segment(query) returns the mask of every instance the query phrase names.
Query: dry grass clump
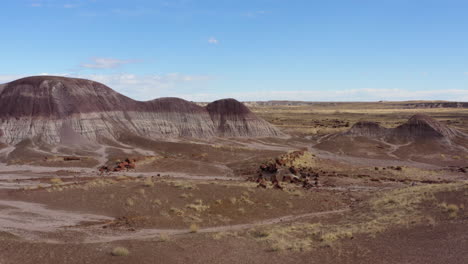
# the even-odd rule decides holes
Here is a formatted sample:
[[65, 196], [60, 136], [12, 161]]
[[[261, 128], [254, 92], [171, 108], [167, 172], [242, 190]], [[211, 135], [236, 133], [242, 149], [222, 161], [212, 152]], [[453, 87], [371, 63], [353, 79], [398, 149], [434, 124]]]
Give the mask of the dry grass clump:
[[399, 179], [416, 180], [433, 179], [435, 180], [443, 175], [443, 173], [438, 171], [422, 169], [420, 168], [402, 166], [400, 170], [386, 170], [387, 173], [391, 173], [394, 176]]
[[194, 201], [194, 203], [186, 205], [186, 208], [192, 209], [196, 211], [197, 212], [201, 212], [205, 211], [211, 207], [208, 205], [204, 205], [202, 200], [200, 199], [198, 199]]
[[237, 202], [237, 198], [235, 197], [231, 197], [230, 199], [229, 197], [229, 202], [230, 200], [231, 204], [235, 205]]
[[[357, 234], [366, 234], [372, 236], [397, 226], [409, 227], [411, 225], [422, 224], [435, 225], [435, 219], [425, 214], [423, 209], [427, 204], [438, 202], [435, 193], [460, 190], [467, 187], [460, 183], [453, 184], [437, 184], [412, 187], [390, 191], [379, 195], [368, 202], [367, 207], [362, 213], [355, 213], [335, 224], [310, 224], [306, 223], [300, 224], [281, 225], [257, 230], [251, 233], [252, 237], [267, 244], [270, 250], [276, 251], [281, 250], [302, 251], [324, 246], [332, 246], [338, 241], [342, 239], [351, 239]], [[441, 207], [449, 213], [451, 217], [455, 217], [459, 210], [459, 206], [452, 204], [441, 204]]]
[[187, 223], [201, 223], [203, 222], [203, 218], [202, 220], [198, 215], [188, 215], [184, 217], [183, 221]]
[[148, 177], [144, 182], [143, 186], [144, 185], [146, 187], [154, 187], [154, 183], [151, 177]]
[[186, 199], [187, 198], [189, 198], [193, 196], [192, 194], [183, 193], [178, 197]]
[[193, 223], [192, 223], [189, 228], [191, 234], [192, 233], [197, 233], [199, 230], [199, 226], [197, 224]]
[[[315, 155], [310, 152], [306, 151], [304, 151], [302, 155], [298, 155], [300, 156], [294, 158], [289, 162], [288, 162], [287, 166], [293, 166], [297, 168], [299, 168], [304, 167], [302, 168], [312, 167], [316, 165], [316, 160]], [[289, 152], [288, 155], [295, 153], [293, 152]]]
[[127, 198], [126, 203], [126, 205], [131, 207], [132, 206], [134, 205], [134, 200], [131, 198]]
[[251, 201], [248, 193], [244, 192], [239, 200], [239, 202], [241, 202], [249, 205], [253, 205], [254, 203], [255, 202]]
[[159, 236], [160, 241], [165, 242], [170, 240], [170, 239], [169, 235], [165, 233], [161, 233]]
[[50, 183], [53, 185], [58, 185], [63, 184], [63, 181], [59, 178], [52, 178], [51, 180], [50, 178]]
[[111, 253], [114, 256], [128, 256], [130, 254], [129, 250], [123, 247], [117, 247], [113, 249]]
[[186, 181], [174, 181], [170, 183], [172, 184], [171, 185], [179, 189], [184, 190], [192, 190], [197, 189], [196, 185], [190, 182]]
[[212, 237], [214, 240], [218, 240], [229, 237], [238, 237], [238, 233], [236, 232], [217, 232], [212, 235]]
[[178, 216], [182, 216], [181, 217], [185, 215], [185, 214], [184, 210], [176, 208], [177, 207], [171, 207], [170, 210], [170, 212]]
[[450, 218], [456, 218], [460, 209], [460, 207], [458, 205], [454, 204], [448, 204], [444, 202], [439, 205], [444, 211], [448, 213]]
[[303, 191], [302, 191], [298, 189], [286, 189], [286, 193], [287, 192], [292, 195], [298, 197], [303, 197], [304, 195]]
[[157, 199], [153, 200], [153, 203], [158, 206], [161, 206], [162, 204], [161, 200], [160, 199]]
[[265, 242], [268, 246], [268, 250], [273, 251], [281, 251], [285, 250], [298, 251], [303, 251], [314, 248], [314, 244], [318, 244], [320, 240], [319, 236], [321, 225], [319, 224], [300, 224], [296, 225], [292, 225], [276, 227], [267, 229], [256, 230], [250, 234], [259, 241]]

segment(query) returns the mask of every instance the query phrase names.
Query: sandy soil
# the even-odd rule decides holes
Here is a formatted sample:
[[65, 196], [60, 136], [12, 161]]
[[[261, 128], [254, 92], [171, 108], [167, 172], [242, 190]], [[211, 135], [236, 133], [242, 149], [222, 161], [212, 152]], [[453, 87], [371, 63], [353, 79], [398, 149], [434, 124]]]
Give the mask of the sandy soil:
[[[364, 116], [393, 128], [401, 124], [412, 114], [409, 110], [383, 109], [370, 113], [351, 105], [349, 110], [319, 104], [315, 110], [309, 107], [259, 107], [254, 110], [290, 134], [288, 138], [242, 139], [217, 138], [208, 140], [181, 139], [164, 142], [129, 137], [93, 149], [73, 150], [66, 146], [48, 147], [24, 144], [20, 149], [5, 145], [0, 150], [0, 212], [0, 263], [275, 263], [468, 263], [468, 258], [468, 213], [468, 174], [463, 171], [467, 165], [463, 151], [445, 154], [439, 146], [420, 146], [362, 139], [345, 140], [336, 136], [337, 132], [344, 131]], [[276, 189], [270, 182], [264, 190], [248, 179], [256, 178], [261, 164], [278, 158], [281, 154], [294, 150], [308, 150], [313, 154], [310, 169], [318, 177], [318, 184], [310, 189], [291, 183], [281, 183], [283, 190]], [[466, 131], [466, 120], [455, 110], [432, 112], [441, 123], [454, 125], [462, 131]], [[100, 174], [97, 169], [101, 165], [114, 166], [117, 161], [127, 158], [138, 159], [136, 170]], [[67, 162], [53, 156], [72, 155], [81, 157], [84, 163]], [[128, 256], [112, 256], [115, 247], [125, 247], [129, 252]], [[45, 162], [44, 156], [50, 156], [53, 162]]]

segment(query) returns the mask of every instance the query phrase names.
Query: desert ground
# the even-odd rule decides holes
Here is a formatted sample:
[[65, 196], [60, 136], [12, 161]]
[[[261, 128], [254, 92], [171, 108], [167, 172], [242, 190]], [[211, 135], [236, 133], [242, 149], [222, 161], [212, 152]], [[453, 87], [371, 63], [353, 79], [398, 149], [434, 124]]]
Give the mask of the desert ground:
[[[285, 102], [267, 103], [247, 102], [247, 106], [258, 116], [276, 126], [287, 136], [271, 138], [220, 138], [200, 139], [186, 138], [159, 140], [122, 135], [119, 141], [97, 146], [93, 149], [75, 149], [69, 146], [53, 146], [25, 140], [15, 145], [0, 145], [0, 263], [312, 263], [468, 263], [468, 146], [465, 136], [468, 132], [468, 108], [447, 106], [434, 102], [317, 103], [295, 103]], [[345, 134], [359, 121], [371, 121], [389, 129], [404, 125], [414, 114], [424, 114], [434, 119], [433, 124], [456, 130], [456, 136], [431, 141], [421, 137], [405, 142]]]

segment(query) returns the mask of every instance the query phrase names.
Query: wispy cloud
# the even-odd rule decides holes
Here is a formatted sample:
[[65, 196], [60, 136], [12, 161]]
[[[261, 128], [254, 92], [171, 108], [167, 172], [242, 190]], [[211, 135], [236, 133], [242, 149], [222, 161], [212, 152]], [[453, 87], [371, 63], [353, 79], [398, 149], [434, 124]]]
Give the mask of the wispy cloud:
[[187, 93], [191, 91], [198, 90], [205, 86], [207, 82], [215, 78], [211, 76], [201, 75], [192, 75], [177, 73], [169, 73], [167, 74], [153, 74], [147, 75], [125, 74], [95, 75], [91, 75], [81, 76], [81, 77], [101, 82], [122, 93], [132, 98], [139, 100], [146, 100], [161, 97], [169, 97]]
[[[169, 97], [178, 96], [184, 94], [188, 94], [192, 91], [199, 91], [206, 87], [208, 82], [215, 79], [213, 76], [203, 75], [194, 75], [178, 73], [157, 74], [141, 75], [125, 73], [119, 74], [79, 74], [57, 73], [42, 73], [33, 75], [50, 75], [70, 77], [82, 78], [96, 81], [102, 83], [123, 94], [137, 100], [148, 100], [161, 97]], [[0, 75], [0, 84], [5, 83], [28, 76], [22, 75]]]
[[79, 7], [79, 5], [77, 4], [64, 4], [63, 7], [68, 9], [75, 8]]
[[[88, 3], [93, 2], [92, 0], [70, 0], [66, 1], [60, 0], [30, 0], [30, 4], [28, 4], [32, 7], [36, 7], [55, 8], [61, 8], [70, 9], [79, 7]], [[62, 3], [65, 2], [67, 3]]]
[[115, 15], [132, 17], [139, 16], [150, 15], [154, 15], [160, 13], [158, 12], [160, 11], [149, 8], [131, 8], [133, 9], [125, 8], [117, 8], [110, 10], [110, 14], [114, 14]]
[[113, 58], [95, 57], [90, 59], [90, 62], [84, 63], [83, 62], [80, 66], [83, 68], [96, 69], [108, 69], [117, 68], [124, 65], [128, 64], [142, 62], [138, 60], [124, 60]]
[[422, 100], [437, 100], [460, 101], [468, 101], [468, 89], [447, 89], [433, 90], [415, 91], [403, 89], [344, 89], [335, 91], [323, 90], [299, 91], [283, 91], [279, 90], [275, 91], [261, 91], [225, 93], [200, 93], [180, 94], [174, 95], [193, 101], [211, 101], [223, 98], [235, 98], [242, 101], [258, 101], [279, 100], [302, 101], [378, 101], [382, 100], [391, 101]]
[[208, 39], [208, 43], [216, 45], [219, 44], [218, 38], [217, 40], [215, 37], [211, 37]]
[[30, 4], [31, 7], [41, 7], [42, 5], [42, 1], [38, 0], [33, 0]]
[[[304, 101], [378, 101], [382, 100], [389, 101], [426, 100], [468, 101], [468, 89], [448, 89], [426, 90], [394, 89], [382, 89], [374, 88], [330, 90], [304, 90], [298, 91], [272, 90], [264, 91], [251, 89], [251, 92], [213, 92], [213, 90], [208, 88], [211, 82], [217, 79], [213, 76], [205, 75], [194, 75], [178, 73], [156, 74], [142, 75], [125, 73], [119, 74], [79, 74], [57, 73], [41, 73], [40, 75], [53, 75], [73, 77], [88, 79], [100, 82], [105, 84], [117, 91], [125, 95], [138, 100], [147, 100], [160, 97], [178, 97], [193, 101], [213, 101], [222, 98], [235, 98], [242, 101], [256, 101], [279, 100]], [[0, 75], [0, 84], [12, 81], [27, 76], [19, 75]]]

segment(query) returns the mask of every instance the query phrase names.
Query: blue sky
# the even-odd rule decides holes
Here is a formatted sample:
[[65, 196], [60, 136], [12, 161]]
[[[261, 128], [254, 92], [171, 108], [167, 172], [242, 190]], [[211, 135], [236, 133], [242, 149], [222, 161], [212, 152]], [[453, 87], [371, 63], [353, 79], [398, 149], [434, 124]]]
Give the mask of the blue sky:
[[326, 1], [272, 0], [229, 1], [225, 0], [154, 0], [6, 0], [1, 3], [0, 30], [0, 83], [28, 75], [49, 74], [87, 78], [102, 82], [126, 95], [139, 100], [146, 100], [166, 96], [178, 96], [189, 100], [208, 101], [231, 96], [241, 100], [280, 100], [347, 101], [431, 99], [468, 101], [468, 1], [454, 0], [330, 0]]

